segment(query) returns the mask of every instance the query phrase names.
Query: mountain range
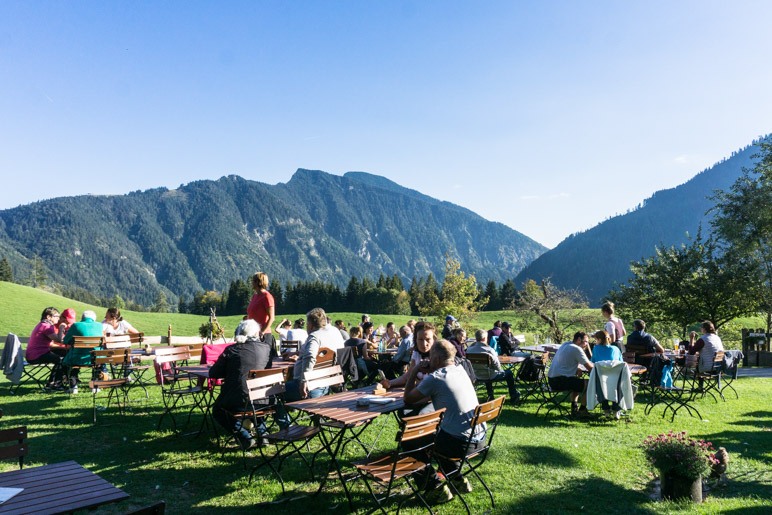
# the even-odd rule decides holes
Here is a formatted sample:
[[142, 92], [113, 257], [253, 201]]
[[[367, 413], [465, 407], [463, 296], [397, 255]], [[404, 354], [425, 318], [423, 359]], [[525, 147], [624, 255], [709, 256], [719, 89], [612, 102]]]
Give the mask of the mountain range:
[[538, 281], [548, 277], [559, 288], [580, 290], [594, 306], [598, 306], [611, 289], [631, 278], [630, 263], [654, 255], [656, 247], [667, 247], [687, 242], [701, 227], [703, 236], [712, 234], [709, 209], [715, 205], [710, 198], [716, 190], [729, 188], [742, 173], [744, 168], [753, 168], [753, 155], [760, 149], [755, 142], [702, 172], [685, 183], [676, 187], [656, 192], [631, 212], [611, 218], [586, 231], [569, 236], [553, 249], [541, 255], [520, 272], [515, 280], [518, 285], [530, 279]]
[[161, 290], [170, 301], [204, 290], [226, 291], [230, 282], [262, 270], [281, 283], [320, 280], [345, 287], [351, 276], [375, 278], [397, 274], [408, 286], [412, 277], [424, 277], [431, 273], [441, 279], [447, 254], [459, 260], [464, 271], [475, 274], [480, 281], [510, 279], [546, 250], [544, 246], [500, 223], [487, 221], [469, 210], [401, 186], [385, 178], [362, 172], [350, 172], [342, 176], [299, 168], [288, 183], [271, 185], [231, 175], [215, 181], [195, 181], [172, 190], [161, 188], [108, 196], [85, 195], [47, 200], [0, 211], [0, 255], [10, 262], [18, 281], [42, 263], [48, 284], [81, 289], [101, 297], [121, 296], [125, 300], [150, 306]]

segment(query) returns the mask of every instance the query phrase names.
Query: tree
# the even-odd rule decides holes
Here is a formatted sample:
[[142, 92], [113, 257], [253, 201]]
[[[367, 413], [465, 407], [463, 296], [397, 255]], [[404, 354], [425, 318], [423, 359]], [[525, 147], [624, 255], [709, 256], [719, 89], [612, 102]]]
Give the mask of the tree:
[[0, 281], [13, 282], [13, 273], [12, 268], [9, 261], [4, 256], [0, 262]]
[[744, 260], [749, 267], [755, 267], [758, 271], [757, 277], [761, 291], [759, 309], [767, 312], [767, 332], [772, 331], [772, 140], [759, 142], [760, 152], [752, 156], [758, 160], [752, 170], [744, 169], [743, 173], [727, 191], [717, 191], [712, 198], [716, 203], [713, 209], [715, 215], [711, 223], [726, 252], [732, 255], [734, 260]]
[[498, 289], [494, 280], [492, 279], [487, 282], [483, 295], [483, 296], [488, 298], [488, 302], [484, 310], [492, 311], [501, 309], [501, 305], [500, 300]]
[[757, 305], [758, 292], [757, 273], [747, 261], [737, 259], [732, 255], [721, 252], [713, 238], [704, 241], [700, 231], [691, 243], [664, 249], [656, 249], [656, 255], [630, 264], [633, 276], [627, 284], [610, 293], [609, 297], [620, 307], [620, 313], [646, 320], [647, 324], [674, 323], [681, 329], [683, 335], [691, 324], [708, 318], [718, 328], [737, 317], [754, 313]]
[[110, 298], [108, 303], [110, 307], [114, 307], [120, 309], [125, 309], [125, 302], [122, 298], [122, 297], [117, 294], [116, 294], [111, 298]]
[[47, 278], [47, 274], [45, 269], [45, 265], [40, 257], [36, 255], [33, 260], [32, 281], [32, 286], [38, 288], [45, 286]]
[[419, 307], [421, 315], [437, 317], [441, 322], [447, 314], [452, 314], [460, 321], [469, 321], [473, 318], [473, 314], [488, 302], [487, 298], [479, 299], [476, 279], [474, 275], [467, 276], [460, 269], [460, 262], [447, 255], [445, 266], [445, 277], [438, 295], [431, 289], [424, 290], [427, 296], [423, 299], [427, 303]]
[[590, 327], [596, 319], [586, 311], [587, 305], [583, 295], [577, 290], [563, 290], [553, 285], [549, 279], [544, 279], [539, 285], [533, 280], [529, 280], [524, 286], [522, 291], [516, 291], [513, 303], [514, 310], [521, 313], [534, 315], [539, 320], [547, 325], [547, 330], [543, 334], [557, 342], [570, 340], [571, 331]]
[[159, 290], [158, 294], [157, 294], [155, 302], [152, 308], [152, 311], [157, 312], [168, 312], [169, 308], [168, 301], [166, 295], [163, 290]]

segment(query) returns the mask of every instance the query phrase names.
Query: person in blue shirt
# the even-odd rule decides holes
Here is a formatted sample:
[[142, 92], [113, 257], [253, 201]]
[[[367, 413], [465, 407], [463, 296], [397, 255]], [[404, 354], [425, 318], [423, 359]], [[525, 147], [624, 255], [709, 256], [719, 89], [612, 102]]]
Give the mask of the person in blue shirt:
[[596, 343], [592, 350], [592, 357], [591, 359], [593, 363], [601, 361], [623, 361], [622, 353], [616, 345], [612, 345], [611, 339], [608, 333], [604, 329], [592, 334], [596, 341]]

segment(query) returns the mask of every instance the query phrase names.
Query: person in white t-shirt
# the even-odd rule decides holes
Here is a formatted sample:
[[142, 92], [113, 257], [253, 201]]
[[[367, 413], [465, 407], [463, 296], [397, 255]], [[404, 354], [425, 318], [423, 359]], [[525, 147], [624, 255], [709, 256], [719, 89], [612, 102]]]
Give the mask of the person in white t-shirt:
[[102, 321], [103, 327], [103, 332], [105, 336], [114, 336], [139, 334], [139, 331], [132, 326], [128, 321], [124, 320], [119, 309], [115, 307], [112, 307], [107, 309], [104, 320]]
[[[572, 416], [587, 416], [585, 391], [587, 386], [587, 380], [578, 376], [581, 372], [580, 365], [589, 372], [594, 366], [585, 352], [589, 349], [589, 336], [581, 331], [574, 334], [573, 341], [564, 343], [557, 350], [548, 369], [548, 381], [551, 389], [555, 391], [569, 391], [572, 403]], [[581, 409], [578, 403], [581, 395]]]

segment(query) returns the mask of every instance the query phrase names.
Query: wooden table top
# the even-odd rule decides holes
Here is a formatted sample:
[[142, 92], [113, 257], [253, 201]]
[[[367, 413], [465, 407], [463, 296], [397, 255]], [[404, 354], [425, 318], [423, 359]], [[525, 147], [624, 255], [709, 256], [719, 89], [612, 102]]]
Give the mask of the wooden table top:
[[505, 365], [510, 365], [517, 364], [523, 362], [527, 358], [520, 356], [515, 356], [499, 355], [498, 357], [500, 364]]
[[25, 489], [0, 505], [0, 513], [18, 513], [51, 514], [71, 512], [77, 510], [95, 507], [127, 499], [130, 495], [73, 461], [64, 462], [0, 473], [0, 487], [16, 487]]
[[376, 396], [381, 397], [394, 398], [393, 402], [379, 403], [372, 402], [367, 406], [357, 406], [358, 400], [368, 396], [373, 396], [373, 386], [367, 387], [312, 399], [310, 398], [288, 403], [287, 406], [346, 425], [356, 425], [371, 420], [384, 413], [390, 413], [404, 407], [403, 395], [404, 388], [396, 388], [388, 390], [385, 395]]

